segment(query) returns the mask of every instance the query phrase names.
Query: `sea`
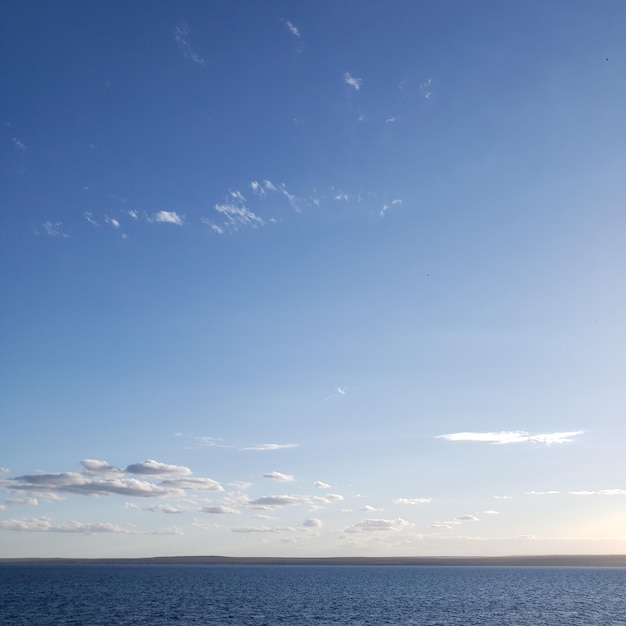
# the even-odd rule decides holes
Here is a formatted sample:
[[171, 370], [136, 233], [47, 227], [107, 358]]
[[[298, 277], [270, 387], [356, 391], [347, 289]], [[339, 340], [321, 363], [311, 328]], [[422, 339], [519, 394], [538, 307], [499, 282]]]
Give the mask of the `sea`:
[[220, 624], [233, 626], [308, 625], [383, 625], [388, 624], [430, 626], [626, 626], [626, 568], [422, 566], [225, 565], [85, 565], [13, 564], [0, 566], [0, 624], [38, 626], [78, 625], [82, 626]]

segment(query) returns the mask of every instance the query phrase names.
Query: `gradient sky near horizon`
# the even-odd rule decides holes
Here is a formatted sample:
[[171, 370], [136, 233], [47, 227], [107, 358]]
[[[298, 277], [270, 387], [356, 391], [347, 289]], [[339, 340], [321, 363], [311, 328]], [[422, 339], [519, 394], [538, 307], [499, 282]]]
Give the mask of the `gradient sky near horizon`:
[[617, 1], [334, 1], [41, 2], [9, 0], [0, 7], [2, 91], [0, 102], [1, 305], [0, 557], [119, 557], [199, 554], [296, 556], [471, 555], [626, 552], [626, 2]]

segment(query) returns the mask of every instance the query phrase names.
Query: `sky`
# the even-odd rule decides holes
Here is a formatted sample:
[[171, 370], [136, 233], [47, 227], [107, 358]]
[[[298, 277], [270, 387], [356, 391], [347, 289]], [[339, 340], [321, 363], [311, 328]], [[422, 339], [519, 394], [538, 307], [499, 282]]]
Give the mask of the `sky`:
[[626, 115], [626, 4], [622, 1], [392, 0], [106, 2], [7, 0], [1, 7], [0, 187], [1, 304], [0, 557], [128, 557], [178, 555], [278, 556], [383, 556], [625, 553], [626, 549]]

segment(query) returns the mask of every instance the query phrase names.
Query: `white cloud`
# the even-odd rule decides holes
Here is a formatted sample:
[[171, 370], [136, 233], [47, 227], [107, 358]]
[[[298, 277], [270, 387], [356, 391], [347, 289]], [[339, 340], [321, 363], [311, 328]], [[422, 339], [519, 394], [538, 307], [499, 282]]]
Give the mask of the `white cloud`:
[[53, 525], [50, 518], [44, 517], [39, 518], [23, 519], [10, 519], [1, 521], [0, 526], [6, 530], [10, 530], [20, 532], [47, 532], [87, 534], [89, 535], [109, 533], [118, 534], [139, 534], [134, 528], [128, 525], [121, 525], [109, 523], [84, 523], [74, 521], [68, 524], [60, 525]]
[[423, 504], [432, 502], [432, 498], [399, 498], [392, 501], [395, 504], [406, 504], [410, 505]]
[[228, 486], [243, 491], [245, 491], [250, 488], [253, 484], [254, 483], [243, 481], [233, 481], [228, 483]]
[[181, 475], [188, 475], [192, 474], [191, 470], [187, 467], [183, 466], [166, 464], [150, 459], [140, 463], [136, 463], [128, 466], [125, 471], [129, 473], [154, 476]]
[[234, 199], [242, 203], [245, 202], [245, 198], [241, 192], [239, 191], [230, 191], [230, 196]]
[[201, 222], [208, 226], [216, 233], [220, 235], [224, 234], [224, 229], [219, 226], [215, 224], [210, 220], [206, 218], [201, 218]]
[[374, 507], [370, 505], [365, 505], [359, 508], [360, 511], [369, 512], [379, 512], [385, 510], [383, 509]]
[[314, 487], [318, 489], [330, 489], [331, 487], [330, 485], [322, 481], [315, 481], [313, 484]]
[[399, 120], [399, 116], [396, 115], [388, 118], [384, 121], [387, 123], [394, 123], [398, 121]]
[[348, 72], [344, 72], [344, 82], [349, 85], [358, 91], [361, 88], [362, 80], [363, 79], [354, 77]]
[[42, 227], [46, 235], [54, 237], [68, 238], [70, 236], [61, 231], [63, 223], [61, 221], [55, 222], [47, 221], [42, 223]]
[[296, 530], [295, 528], [286, 526], [287, 527], [279, 527], [257, 526], [246, 526], [242, 527], [233, 528], [231, 532], [240, 533], [272, 533], [293, 532]]
[[84, 215], [85, 219], [91, 224], [95, 226], [99, 226], [92, 213], [90, 212], [85, 212]]
[[554, 490], [551, 490], [547, 491], [533, 491], [525, 492], [525, 495], [555, 495], [561, 493], [558, 491]]
[[189, 478], [175, 479], [165, 480], [160, 483], [161, 486], [170, 489], [186, 489], [200, 491], [223, 491], [223, 487], [215, 480], [208, 478], [195, 478], [191, 477]]
[[484, 513], [482, 514], [489, 515], [499, 515], [499, 512], [494, 510], [487, 510], [482, 512]]
[[113, 228], [118, 229], [120, 228], [120, 222], [116, 219], [105, 216], [105, 222], [113, 227]]
[[227, 225], [235, 229], [240, 226], [248, 226], [252, 227], [261, 226], [265, 224], [264, 220], [245, 206], [240, 206], [230, 203], [232, 204], [216, 204], [214, 207], [215, 211], [225, 216]]
[[202, 507], [201, 512], [209, 514], [214, 514], [218, 515], [227, 514], [238, 514], [241, 512], [232, 508], [219, 505], [221, 506], [208, 506]]
[[304, 496], [275, 495], [273, 496], [264, 496], [248, 502], [247, 506], [251, 508], [270, 509], [285, 506], [309, 504], [310, 499]]
[[6, 474], [10, 473], [10, 469], [5, 467], [0, 467], [0, 474]]
[[411, 523], [401, 518], [395, 519], [369, 519], [359, 522], [345, 530], [346, 533], [377, 532], [381, 532], [396, 531], [410, 527]]
[[299, 447], [300, 444], [296, 443], [277, 444], [275, 443], [267, 443], [265, 444], [254, 445], [242, 448], [243, 450], [254, 451], [271, 451], [283, 449], [287, 449]]
[[275, 471], [264, 474], [263, 477], [271, 479], [281, 481], [289, 482], [294, 481], [294, 476]]
[[468, 521], [476, 522], [480, 519], [473, 515], [470, 514], [466, 515], [456, 516], [455, 521], [463, 522]]
[[299, 30], [291, 21], [288, 20], [285, 22], [287, 27], [291, 34], [298, 38], [301, 37]]
[[321, 525], [323, 525], [321, 520], [317, 518], [309, 518], [304, 521], [302, 525], [305, 527], [310, 528], [318, 528], [323, 526]]
[[250, 185], [253, 191], [257, 194], [261, 196], [265, 196], [266, 194], [265, 190], [264, 189], [261, 184], [257, 181], [251, 181]]
[[84, 459], [79, 462], [84, 466], [85, 470], [91, 473], [102, 473], [111, 474], [120, 473], [123, 471], [116, 467], [109, 465], [106, 461], [94, 459]]
[[161, 210], [154, 215], [153, 220], [159, 223], [166, 223], [178, 225], [183, 225], [183, 218], [174, 211], [169, 211]]
[[277, 191], [277, 189], [275, 185], [270, 181], [268, 180], [264, 180], [263, 183], [265, 190], [270, 191]]
[[186, 22], [176, 26], [175, 33], [175, 40], [179, 48], [185, 57], [186, 58], [199, 65], [204, 65], [205, 61], [197, 52], [192, 49], [189, 39], [190, 30]]
[[132, 210], [128, 210], [127, 213], [132, 219], [137, 220], [139, 216], [138, 215], [138, 211], [130, 209]]
[[153, 505], [145, 508], [146, 511], [155, 512], [159, 511], [168, 514], [177, 514], [181, 513], [181, 510], [173, 506], [168, 504], [162, 505]]
[[571, 431], [532, 435], [524, 431], [501, 431], [497, 432], [461, 432], [436, 436], [435, 438], [443, 439], [449, 441], [466, 441], [499, 444], [524, 443], [537, 443], [549, 445], [555, 444], [568, 443], [572, 442], [574, 437], [583, 434], [585, 431]]

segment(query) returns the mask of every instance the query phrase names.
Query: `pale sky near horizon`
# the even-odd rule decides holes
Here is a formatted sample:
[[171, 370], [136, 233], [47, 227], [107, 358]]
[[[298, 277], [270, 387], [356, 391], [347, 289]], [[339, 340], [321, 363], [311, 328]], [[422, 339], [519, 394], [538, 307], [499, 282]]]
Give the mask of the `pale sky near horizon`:
[[0, 557], [119, 557], [199, 554], [297, 556], [473, 555], [626, 552], [626, 37], [626, 3], [620, 1], [334, 1], [41, 2], [9, 0], [0, 7], [2, 83], [0, 105], [1, 305]]

